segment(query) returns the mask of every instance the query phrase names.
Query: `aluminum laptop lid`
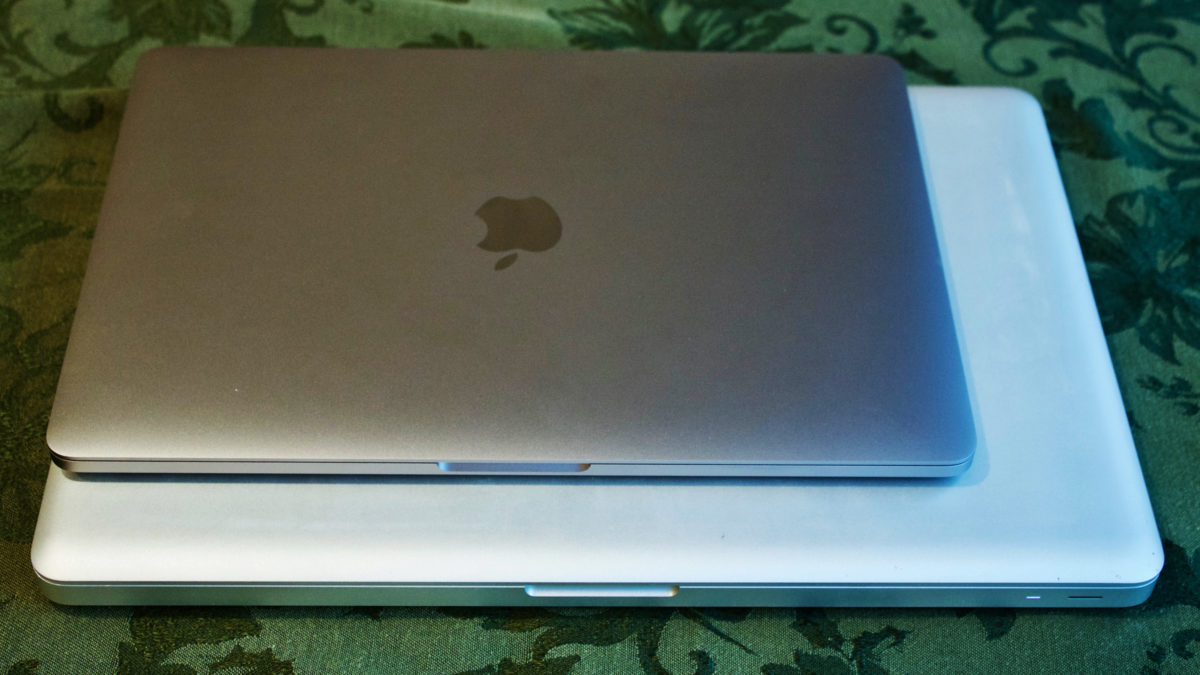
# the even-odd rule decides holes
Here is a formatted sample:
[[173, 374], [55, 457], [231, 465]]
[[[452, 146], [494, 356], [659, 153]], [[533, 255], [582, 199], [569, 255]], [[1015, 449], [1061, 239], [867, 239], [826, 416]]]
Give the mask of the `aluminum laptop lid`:
[[979, 412], [980, 443], [973, 465], [959, 477], [939, 480], [711, 479], [456, 477], [70, 475], [52, 466], [32, 548], [33, 564], [49, 597], [64, 603], [174, 604], [695, 605], [975, 605], [1091, 607], [1133, 605], [1146, 599], [1163, 564], [1162, 548], [1041, 110], [1030, 96], [1010, 90], [916, 87], [913, 94], [963, 330], [968, 369]]
[[506, 53], [176, 48], [152, 51], [138, 65], [51, 419], [47, 440], [60, 463], [76, 471], [415, 473], [477, 471], [611, 474], [936, 476], [961, 472], [974, 448], [972, 416], [901, 70], [884, 57], [803, 55]]

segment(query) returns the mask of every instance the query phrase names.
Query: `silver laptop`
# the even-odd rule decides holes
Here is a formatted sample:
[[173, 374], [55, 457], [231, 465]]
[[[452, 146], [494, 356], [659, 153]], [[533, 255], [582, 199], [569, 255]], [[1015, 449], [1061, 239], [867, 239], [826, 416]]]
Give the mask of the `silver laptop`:
[[973, 605], [1096, 607], [1137, 604], [1149, 595], [1163, 562], [1160, 542], [1039, 106], [1029, 96], [1006, 90], [915, 88], [914, 101], [966, 349], [969, 379], [978, 406], [979, 446], [972, 466], [958, 478], [931, 480], [548, 478], [81, 476], [52, 467], [33, 546], [33, 565], [49, 598], [68, 604], [280, 604]]
[[948, 476], [966, 468], [975, 445], [971, 408], [901, 69], [886, 58], [809, 55], [502, 53], [177, 48], [152, 51], [137, 68], [49, 427], [48, 441], [60, 466], [79, 472], [470, 473], [769, 476]]

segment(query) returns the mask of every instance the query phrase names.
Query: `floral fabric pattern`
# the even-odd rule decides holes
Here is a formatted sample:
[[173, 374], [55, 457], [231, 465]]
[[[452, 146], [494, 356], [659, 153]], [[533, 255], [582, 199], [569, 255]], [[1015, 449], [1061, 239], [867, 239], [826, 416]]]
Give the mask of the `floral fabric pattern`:
[[[190, 673], [397, 672], [543, 674], [599, 672], [821, 674], [952, 671], [1181, 673], [1200, 671], [1200, 223], [1200, 5], [1193, 0], [914, 0], [910, 2], [777, 0], [0, 0], [0, 671], [11, 673]], [[914, 84], [1014, 86], [1033, 93], [1043, 105], [1164, 542], [1167, 563], [1150, 602], [1137, 608], [1104, 611], [795, 609], [64, 608], [38, 595], [28, 551], [47, 467], [45, 428], [134, 62], [141, 52], [163, 44], [376, 47], [874, 52], [899, 60]]]

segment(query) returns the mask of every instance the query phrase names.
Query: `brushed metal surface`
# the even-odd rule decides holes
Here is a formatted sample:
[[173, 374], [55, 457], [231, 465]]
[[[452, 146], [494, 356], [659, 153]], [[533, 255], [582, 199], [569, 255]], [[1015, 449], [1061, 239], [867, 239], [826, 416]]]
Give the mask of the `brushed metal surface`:
[[[57, 602], [124, 604], [340, 604], [801, 605], [1098, 607], [1135, 604], [1147, 598], [1163, 563], [1162, 548], [1046, 129], [1035, 100], [1012, 90], [916, 88], [912, 93], [955, 301], [959, 305], [971, 387], [979, 406], [980, 442], [976, 459], [964, 475], [946, 480], [506, 478], [73, 476], [52, 466], [31, 553], [47, 594]], [[567, 584], [596, 597], [530, 598], [523, 588], [531, 584]], [[615, 584], [635, 591], [678, 586], [673, 597], [598, 597]]]
[[[151, 51], [138, 64], [51, 419], [47, 442], [65, 466], [81, 471], [180, 471], [206, 461], [217, 471], [286, 471], [371, 472], [432, 472], [435, 462], [621, 465], [609, 473], [711, 472], [714, 464], [771, 475], [941, 475], [962, 471], [974, 446], [971, 412], [900, 67], [881, 56], [487, 52], [174, 48]], [[497, 271], [504, 253], [480, 249], [486, 228], [475, 212], [496, 197], [543, 199], [561, 218], [561, 238], [546, 251], [533, 244]]]

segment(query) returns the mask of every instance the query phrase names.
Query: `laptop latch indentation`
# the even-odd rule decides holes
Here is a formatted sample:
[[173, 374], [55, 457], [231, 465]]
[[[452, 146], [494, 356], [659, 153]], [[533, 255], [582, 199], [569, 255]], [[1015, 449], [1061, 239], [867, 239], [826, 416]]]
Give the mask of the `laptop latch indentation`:
[[445, 472], [478, 473], [511, 473], [515, 474], [538, 473], [581, 473], [587, 471], [591, 464], [557, 463], [516, 462], [448, 462], [437, 462], [438, 469]]
[[668, 598], [676, 596], [680, 590], [678, 585], [660, 584], [573, 584], [552, 583], [548, 584], [529, 584], [524, 586], [525, 593], [530, 597], [541, 598]]

